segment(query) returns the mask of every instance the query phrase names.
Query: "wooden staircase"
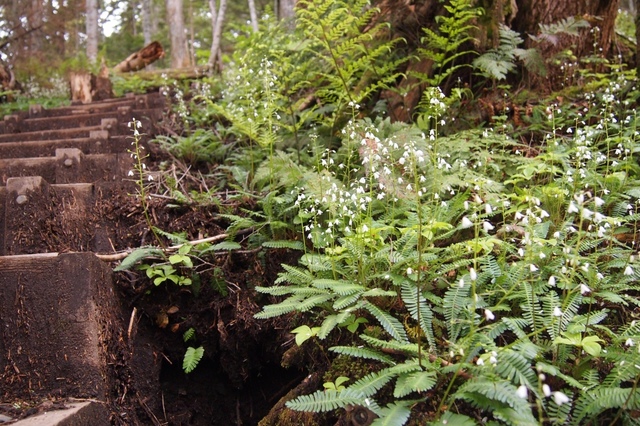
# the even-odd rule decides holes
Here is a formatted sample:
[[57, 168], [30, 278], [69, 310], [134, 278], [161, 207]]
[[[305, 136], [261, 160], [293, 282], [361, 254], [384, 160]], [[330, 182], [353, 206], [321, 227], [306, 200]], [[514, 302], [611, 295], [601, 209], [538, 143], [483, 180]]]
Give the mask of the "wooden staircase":
[[113, 345], [122, 340], [127, 328], [118, 311], [110, 266], [99, 260], [93, 253], [110, 253], [115, 249], [111, 218], [100, 214], [100, 205], [115, 192], [131, 191], [127, 176], [133, 162], [129, 149], [133, 140], [129, 122], [134, 118], [142, 123], [141, 133], [146, 139], [157, 132], [157, 124], [163, 117], [165, 101], [158, 92], [48, 110], [34, 104], [25, 112], [7, 116], [0, 123], [0, 404], [74, 398], [89, 399], [103, 409], [88, 420], [63, 424], [90, 425], [109, 424], [107, 402], [115, 387], [112, 371], [116, 363]]

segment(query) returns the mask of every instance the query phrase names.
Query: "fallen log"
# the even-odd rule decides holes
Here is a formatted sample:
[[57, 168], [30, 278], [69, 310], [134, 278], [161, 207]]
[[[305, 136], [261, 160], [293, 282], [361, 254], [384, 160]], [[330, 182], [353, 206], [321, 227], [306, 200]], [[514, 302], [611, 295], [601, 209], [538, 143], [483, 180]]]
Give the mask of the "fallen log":
[[159, 42], [155, 41], [140, 50], [132, 54], [124, 60], [114, 67], [114, 71], [122, 73], [127, 72], [134, 72], [142, 69], [159, 59], [163, 58], [165, 54], [162, 46]]

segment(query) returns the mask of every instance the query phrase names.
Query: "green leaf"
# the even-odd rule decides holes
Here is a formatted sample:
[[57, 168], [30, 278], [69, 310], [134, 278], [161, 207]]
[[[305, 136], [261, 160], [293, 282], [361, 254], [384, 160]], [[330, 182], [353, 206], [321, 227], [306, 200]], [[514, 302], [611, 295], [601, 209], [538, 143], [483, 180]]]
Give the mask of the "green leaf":
[[191, 327], [183, 333], [183, 341], [186, 342], [195, 337], [195, 329], [192, 327]]
[[380, 323], [385, 330], [395, 339], [404, 342], [408, 343], [408, 338], [405, 330], [402, 324], [394, 316], [371, 303], [368, 302], [363, 305]]
[[394, 397], [401, 398], [413, 392], [424, 392], [432, 388], [436, 382], [436, 375], [434, 371], [421, 371], [408, 374], [402, 375], [397, 379], [394, 391]]
[[410, 417], [411, 411], [408, 405], [412, 402], [401, 401], [397, 401], [388, 405], [380, 410], [380, 417], [372, 422], [370, 426], [401, 426], [405, 424]]
[[115, 272], [121, 271], [130, 270], [135, 264], [144, 259], [152, 257], [163, 257], [164, 255], [163, 250], [153, 247], [141, 247], [132, 251], [114, 270]]
[[202, 358], [204, 353], [204, 348], [201, 346], [197, 348], [190, 347], [186, 350], [183, 361], [183, 369], [185, 373], [189, 373], [194, 370]]
[[315, 327], [311, 328], [307, 325], [303, 325], [290, 332], [296, 335], [295, 339], [298, 346], [300, 346], [307, 340], [312, 337], [317, 335], [320, 330], [320, 327]]
[[598, 342], [604, 341], [597, 336], [588, 336], [582, 339], [582, 347], [585, 352], [592, 356], [599, 356], [601, 352], [602, 348]]

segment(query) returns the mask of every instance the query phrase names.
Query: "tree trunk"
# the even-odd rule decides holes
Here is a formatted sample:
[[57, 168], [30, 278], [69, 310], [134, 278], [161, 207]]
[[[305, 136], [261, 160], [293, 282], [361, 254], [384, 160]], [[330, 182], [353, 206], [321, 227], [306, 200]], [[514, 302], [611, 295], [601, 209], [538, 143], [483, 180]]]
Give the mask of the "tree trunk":
[[183, 14], [183, 4], [182, 0], [166, 0], [167, 24], [170, 32], [171, 58], [171, 68], [185, 68], [190, 65], [187, 44]]
[[216, 65], [221, 58], [220, 46], [222, 30], [227, 4], [226, 0], [220, 0], [220, 5], [218, 10], [216, 10], [216, 0], [209, 0], [209, 4], [212, 16], [212, 42], [209, 60], [207, 64], [210, 70], [216, 69]]
[[142, 27], [144, 40], [144, 44], [148, 45], [152, 42], [154, 35], [153, 28], [152, 5], [152, 0], [142, 0], [141, 9], [142, 23]]
[[635, 31], [636, 39], [636, 76], [640, 76], [640, 0], [635, 0], [635, 8], [636, 12], [635, 21], [636, 33]]
[[258, 20], [256, 8], [254, 0], [248, 0], [248, 4], [249, 8], [251, 22], [252, 28], [254, 32], [258, 32], [259, 28], [258, 24]]
[[98, 0], [86, 0], [86, 33], [87, 37], [86, 52], [86, 56], [91, 64], [96, 64], [98, 53], [98, 40], [99, 36], [98, 23]]
[[296, 0], [279, 0], [278, 2], [279, 4], [278, 11], [278, 17], [283, 20], [292, 20], [295, 16], [295, 8]]
[[[602, 0], [582, 1], [564, 0], [560, 1], [538, 0], [516, 0], [517, 12], [512, 24], [512, 29], [524, 35], [530, 34], [535, 35], [539, 32], [539, 24], [551, 24], [570, 17], [581, 17], [585, 19], [594, 27], [598, 27], [599, 31], [590, 34], [590, 29], [582, 30], [579, 38], [567, 38], [565, 42], [553, 48], [556, 53], [575, 44], [574, 53], [578, 58], [588, 56], [594, 53], [604, 56], [608, 54], [613, 38], [618, 6], [618, 0]], [[598, 44], [594, 52], [594, 43]]]

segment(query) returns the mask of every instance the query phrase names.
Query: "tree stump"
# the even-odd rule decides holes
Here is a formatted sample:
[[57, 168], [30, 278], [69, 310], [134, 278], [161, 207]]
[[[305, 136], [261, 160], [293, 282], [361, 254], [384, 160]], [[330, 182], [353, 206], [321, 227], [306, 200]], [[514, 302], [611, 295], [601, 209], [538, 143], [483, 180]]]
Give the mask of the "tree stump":
[[88, 72], [70, 72], [69, 79], [72, 102], [88, 103], [101, 100], [109, 99], [113, 97], [112, 84], [109, 78], [109, 71], [103, 61], [98, 77]]

